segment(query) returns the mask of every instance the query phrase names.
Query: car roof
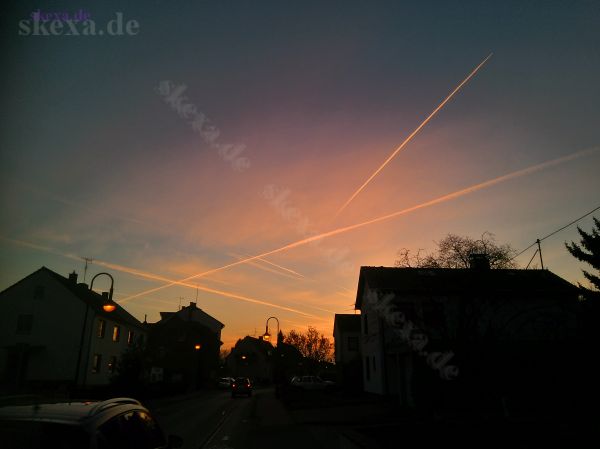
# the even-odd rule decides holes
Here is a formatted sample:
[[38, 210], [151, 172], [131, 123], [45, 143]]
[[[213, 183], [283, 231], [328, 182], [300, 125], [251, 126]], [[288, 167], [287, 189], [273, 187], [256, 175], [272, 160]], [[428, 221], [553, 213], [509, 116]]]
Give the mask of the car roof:
[[4, 406], [0, 407], [0, 420], [10, 420], [43, 421], [71, 424], [75, 424], [90, 420], [108, 411], [113, 415], [133, 409], [145, 409], [138, 401], [128, 398], [114, 398], [104, 401], [79, 401], [55, 403], [39, 403], [24, 405]]

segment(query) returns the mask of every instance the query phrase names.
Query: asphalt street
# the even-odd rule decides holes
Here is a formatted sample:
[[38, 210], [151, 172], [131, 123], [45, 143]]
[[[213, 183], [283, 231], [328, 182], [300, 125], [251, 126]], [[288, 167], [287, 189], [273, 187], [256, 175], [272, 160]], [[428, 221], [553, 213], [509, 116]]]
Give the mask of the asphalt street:
[[278, 447], [285, 448], [318, 448], [319, 444], [307, 429], [294, 423], [285, 409], [275, 397], [273, 389], [256, 389], [251, 397], [240, 397], [232, 398], [228, 391], [201, 391], [177, 398], [148, 401], [147, 405], [158, 420], [165, 433], [178, 435], [184, 439], [184, 449], [246, 449]]

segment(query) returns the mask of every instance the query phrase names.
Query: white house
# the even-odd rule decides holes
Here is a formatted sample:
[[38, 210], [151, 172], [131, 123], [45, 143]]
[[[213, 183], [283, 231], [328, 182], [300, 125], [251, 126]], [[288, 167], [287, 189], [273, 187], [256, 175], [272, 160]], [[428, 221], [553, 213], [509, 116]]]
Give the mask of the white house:
[[146, 331], [141, 323], [120, 306], [110, 313], [103, 310], [103, 296], [91, 291], [85, 283], [77, 283], [77, 274], [73, 272], [66, 278], [43, 266], [38, 270], [9, 287], [0, 293], [0, 306], [2, 310], [0, 317], [0, 382], [10, 390], [30, 385], [57, 386], [61, 385], [96, 386], [108, 384], [119, 357], [128, 346], [145, 338]]

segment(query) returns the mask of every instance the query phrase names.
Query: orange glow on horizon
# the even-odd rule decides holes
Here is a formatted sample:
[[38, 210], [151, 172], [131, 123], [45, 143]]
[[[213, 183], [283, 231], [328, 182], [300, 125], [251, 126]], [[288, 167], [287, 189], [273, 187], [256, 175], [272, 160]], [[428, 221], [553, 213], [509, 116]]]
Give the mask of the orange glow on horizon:
[[[595, 147], [590, 149], [581, 151], [545, 162], [482, 182], [460, 190], [447, 194], [426, 202], [395, 212], [352, 225], [339, 228], [303, 239], [264, 253], [250, 257], [182, 279], [178, 283], [185, 282], [198, 277], [202, 277], [210, 274], [225, 270], [229, 268], [262, 258], [291, 249], [319, 240], [337, 235], [406, 214], [438, 204], [458, 198], [463, 196], [498, 184], [507, 181], [534, 173], [593, 153], [598, 151], [599, 147]], [[135, 294], [124, 299], [127, 300], [147, 294], [175, 285], [175, 283], [164, 285]]]

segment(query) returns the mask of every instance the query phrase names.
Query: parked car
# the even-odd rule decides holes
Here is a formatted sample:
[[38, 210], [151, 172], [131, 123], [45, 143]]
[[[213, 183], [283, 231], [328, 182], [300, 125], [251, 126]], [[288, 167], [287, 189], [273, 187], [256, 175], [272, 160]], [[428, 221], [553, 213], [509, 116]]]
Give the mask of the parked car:
[[232, 397], [242, 394], [249, 396], [253, 395], [252, 394], [252, 385], [249, 378], [245, 377], [237, 377], [232, 384]]
[[235, 379], [234, 379], [230, 377], [223, 377], [219, 379], [218, 383], [218, 387], [221, 389], [230, 389]]
[[321, 390], [332, 389], [335, 385], [335, 383], [331, 381], [327, 381], [322, 379], [318, 376], [306, 375], [308, 376], [296, 376], [292, 378], [291, 382], [290, 382], [292, 386], [299, 388], [303, 390]]
[[2, 447], [23, 449], [44, 448], [79, 449], [91, 448], [98, 449], [119, 449], [130, 448], [141, 449], [174, 448], [180, 447], [184, 444], [180, 437], [172, 435], [166, 436], [148, 410], [135, 399], [127, 398], [114, 398], [103, 401], [48, 403], [35, 403], [27, 405], [12, 405], [0, 407], [0, 431]]

